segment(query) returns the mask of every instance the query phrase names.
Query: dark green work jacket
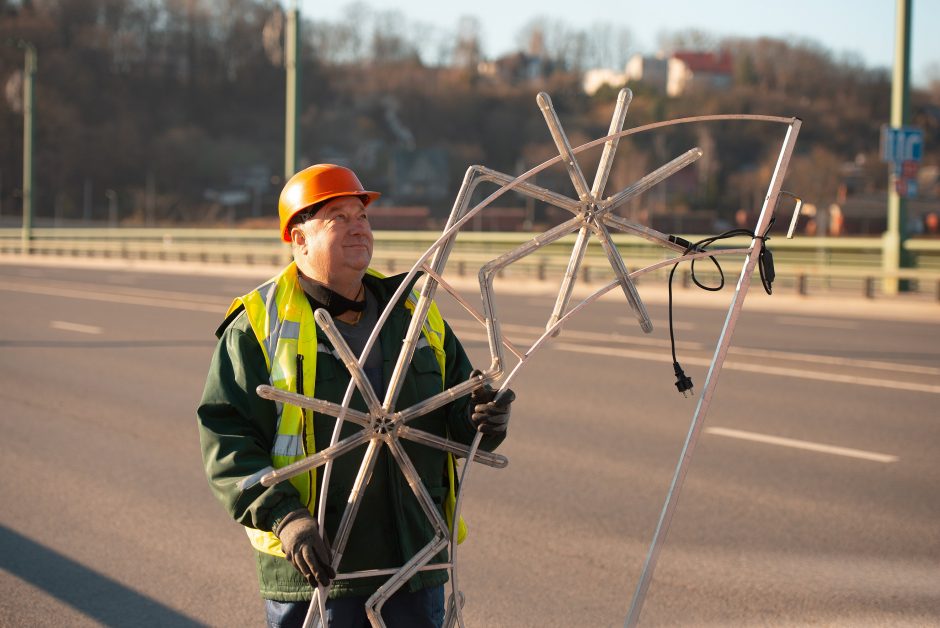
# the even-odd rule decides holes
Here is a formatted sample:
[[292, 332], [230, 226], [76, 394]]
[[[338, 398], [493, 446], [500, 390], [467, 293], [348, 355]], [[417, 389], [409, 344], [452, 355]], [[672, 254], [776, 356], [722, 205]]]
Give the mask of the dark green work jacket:
[[[237, 522], [259, 530], [273, 530], [285, 514], [303, 507], [298, 491], [287, 481], [268, 488], [259, 485], [241, 491], [237, 486], [239, 480], [271, 465], [271, 452], [276, 430], [275, 402], [257, 397], [256, 386], [271, 381], [264, 355], [243, 310], [223, 322], [197, 414], [205, 470], [214, 493]], [[401, 566], [432, 539], [434, 530], [387, 448], [382, 446], [340, 564], [340, 573]], [[262, 598], [286, 601], [310, 600], [313, 590], [286, 559], [255, 550]], [[402, 410], [443, 390], [439, 363], [429, 346], [416, 350], [395, 407]], [[328, 492], [325, 533], [333, 539], [366, 448], [365, 444], [335, 460]], [[476, 433], [467, 416], [467, 396], [409, 422], [410, 426], [469, 445]], [[448, 485], [446, 454], [439, 450], [404, 440], [400, 441], [442, 514]], [[316, 358], [315, 397], [340, 404], [350, 379], [344, 365], [329, 353], [321, 352]], [[380, 333], [384, 380], [387, 385], [411, 319], [402, 297]], [[468, 379], [472, 367], [462, 347], [446, 325], [444, 387], [449, 388]], [[339, 580], [332, 586], [331, 597], [372, 594], [388, 577]], [[405, 276], [382, 278], [366, 275], [363, 280], [378, 300], [381, 312]], [[317, 447], [322, 449], [330, 442], [335, 418], [314, 412], [313, 421]], [[413, 591], [447, 582], [445, 570], [418, 572], [405, 587]], [[484, 436], [480, 447], [491, 452], [503, 438]], [[354, 434], [363, 428], [346, 421], [340, 438]], [[367, 410], [357, 390], [350, 407]], [[318, 342], [332, 346], [325, 334], [317, 329]], [[445, 550], [433, 561], [447, 560]]]

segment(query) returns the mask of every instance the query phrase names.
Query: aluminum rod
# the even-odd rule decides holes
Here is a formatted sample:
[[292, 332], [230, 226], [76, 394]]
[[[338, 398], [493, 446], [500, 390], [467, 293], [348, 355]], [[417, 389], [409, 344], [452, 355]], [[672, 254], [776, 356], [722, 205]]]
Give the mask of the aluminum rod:
[[369, 484], [378, 455], [378, 451], [381, 440], [376, 436], [371, 439], [348, 497], [347, 504], [338, 527], [332, 550], [333, 554], [331, 564], [335, 572], [339, 572], [339, 567], [349, 536], [363, 497], [365, 487]]
[[544, 92], [538, 92], [536, 99], [539, 107], [542, 112], [550, 132], [573, 184], [580, 199], [584, 203], [591, 201], [590, 192], [585, 178], [562, 126], [548, 94]]
[[[401, 438], [449, 452], [461, 458], [468, 458], [470, 454], [470, 447], [458, 442], [454, 441], [420, 430], [403, 425], [397, 427], [397, 434]], [[485, 451], [478, 451], [473, 457], [473, 461], [484, 464], [491, 467], [500, 469], [508, 466], [509, 460], [505, 456]]]
[[[445, 289], [475, 320], [485, 327], [485, 320], [481, 314], [454, 288], [439, 275], [425, 266], [424, 270], [437, 281], [439, 285]], [[504, 336], [502, 339], [503, 345], [511, 352], [518, 357], [522, 358], [523, 352], [517, 346]]]
[[[470, 393], [474, 389], [480, 385], [473, 380], [460, 383], [406, 409], [398, 412], [393, 415], [394, 420], [404, 423], [444, 406], [458, 398]], [[491, 372], [484, 372], [481, 381], [486, 382], [491, 381], [499, 375]]]
[[[457, 564], [457, 551], [458, 545], [460, 513], [463, 501], [463, 487], [467, 486], [471, 464], [465, 463], [459, 482], [453, 516], [453, 522], [450, 541], [451, 553], [450, 559], [453, 566], [450, 570], [452, 595], [455, 600], [460, 594], [458, 583]], [[476, 433], [470, 447], [469, 458], [473, 459], [476, 455], [483, 435], [481, 431]], [[462, 608], [458, 606], [455, 611], [458, 625], [463, 628]], [[505, 385], [500, 389], [500, 393], [505, 389]], [[495, 397], [499, 399], [499, 394]]]
[[[374, 569], [338, 574], [336, 579], [353, 579], [368, 578], [385, 575], [392, 575], [398, 572], [401, 568], [396, 568]], [[450, 568], [451, 562], [442, 562], [440, 563], [429, 563], [418, 568], [416, 572], [442, 570]]]
[[598, 221], [591, 221], [598, 237], [619, 282], [626, 298], [633, 311], [642, 331], [646, 333], [652, 333], [653, 325], [647, 310], [629, 275], [629, 272], [618, 250], [611, 240], [610, 235], [603, 223]]
[[632, 223], [612, 213], [606, 213], [600, 218], [604, 223], [625, 232], [645, 239], [649, 241], [670, 249], [681, 252], [686, 249], [682, 245], [670, 241], [668, 235], [651, 228]]
[[447, 546], [447, 537], [434, 536], [431, 542], [420, 550], [408, 561], [392, 577], [367, 599], [365, 606], [366, 614], [371, 626], [375, 628], [387, 628], [382, 618], [381, 613], [382, 607], [389, 597], [403, 585], [416, 573], [420, 570], [420, 566], [428, 561]]
[[698, 160], [703, 155], [703, 151], [698, 147], [694, 147], [643, 177], [620, 192], [606, 199], [600, 203], [601, 213], [612, 211], [625, 202], [647, 191], [651, 188], [682, 169]]
[[550, 327], [554, 325], [564, 312], [568, 305], [574, 286], [576, 277], [585, 256], [591, 231], [590, 224], [583, 224], [580, 229], [565, 271], [556, 301], [546, 327]]
[[377, 418], [383, 414], [381, 405], [369, 380], [358, 360], [335, 325], [331, 316], [325, 309], [319, 308], [314, 312], [314, 317], [317, 323], [325, 332], [356, 385], [373, 418]]
[[422, 481], [418, 472], [400, 443], [387, 435], [383, 438], [386, 445], [398, 464], [404, 476], [422, 509], [435, 529], [446, 538], [448, 534], [448, 527], [443, 517]]
[[318, 624], [321, 626], [328, 625], [326, 606], [327, 593], [328, 587], [319, 585], [313, 589], [313, 595], [301, 628], [319, 628]]
[[480, 274], [493, 274], [509, 264], [525, 257], [531, 253], [573, 232], [580, 227], [583, 221], [582, 216], [576, 216], [534, 237], [528, 241], [490, 261], [480, 269]]
[[259, 397], [313, 410], [319, 413], [335, 417], [344, 412], [347, 419], [362, 426], [367, 427], [371, 426], [372, 422], [370, 415], [351, 408], [345, 408], [335, 403], [279, 389], [269, 385], [259, 385], [256, 390]]
[[368, 441], [371, 435], [364, 431], [339, 441], [329, 447], [303, 459], [289, 465], [273, 470], [261, 478], [261, 484], [269, 487], [321, 465], [339, 456], [352, 450]]
[[[704, 388], [696, 408], [650, 547], [625, 623], [627, 628], [637, 625], [663, 542], [667, 535], [678, 499], [713, 395], [717, 385], [718, 377], [728, 351], [736, 323], [743, 305], [758, 258], [761, 241], [755, 237], [751, 244], [751, 249], [744, 263], [713, 358], [706, 377]], [[775, 208], [783, 178], [786, 173], [801, 124], [796, 118], [788, 128], [755, 229], [755, 233], [764, 233]]]
[[447, 547], [448, 541], [447, 525], [423, 483], [412, 462], [397, 440], [386, 435], [384, 441], [417, 499], [422, 509], [435, 530], [434, 537], [369, 598], [366, 603], [366, 613], [373, 627], [378, 628], [385, 626], [381, 616], [381, 609], [387, 599], [415, 574], [421, 566], [430, 561], [438, 552]]
[[[528, 182], [520, 182], [514, 190], [518, 193], [525, 194], [534, 198], [574, 213], [579, 213], [581, 204], [566, 196]], [[480, 179], [501, 185], [507, 185], [517, 178], [485, 167], [477, 165], [472, 167], [479, 173]]]
[[537, 236], [528, 242], [484, 265], [479, 272], [479, 279], [484, 313], [487, 323], [486, 327], [491, 356], [494, 356], [495, 368], [501, 370], [505, 362], [502, 350], [501, 334], [493, 297], [493, 278], [500, 269], [538, 249], [557, 240], [579, 228], [582, 222], [581, 216], [576, 216]]
[[429, 276], [422, 291], [411, 317], [405, 337], [402, 341], [401, 348], [391, 376], [388, 383], [385, 400], [382, 407], [383, 412], [389, 413], [395, 406], [399, 394], [404, 383], [405, 376], [417, 346], [418, 338], [424, 330], [428, 311], [432, 302], [431, 298], [437, 283]]
[[[619, 137], [613, 137], [605, 143], [602, 154], [591, 190], [591, 195], [595, 202], [602, 197], [610, 172], [619, 142]], [[628, 108], [632, 100], [632, 90], [623, 87], [618, 93], [617, 101], [608, 132], [608, 136], [612, 136], [621, 131], [626, 118]]]

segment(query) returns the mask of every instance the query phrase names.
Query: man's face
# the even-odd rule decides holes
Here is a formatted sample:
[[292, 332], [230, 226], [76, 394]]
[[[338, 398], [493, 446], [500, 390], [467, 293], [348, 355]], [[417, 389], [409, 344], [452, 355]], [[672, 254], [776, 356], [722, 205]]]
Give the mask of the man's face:
[[311, 219], [292, 228], [291, 237], [306, 262], [313, 279], [326, 283], [332, 280], [342, 280], [357, 273], [361, 275], [369, 265], [373, 250], [373, 237], [366, 210], [360, 198], [353, 196], [333, 198], [323, 205]]

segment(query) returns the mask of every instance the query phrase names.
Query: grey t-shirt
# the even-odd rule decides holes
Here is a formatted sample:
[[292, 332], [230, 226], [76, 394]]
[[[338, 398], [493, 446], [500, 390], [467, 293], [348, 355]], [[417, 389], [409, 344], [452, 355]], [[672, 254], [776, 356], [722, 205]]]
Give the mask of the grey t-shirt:
[[[368, 289], [364, 288], [365, 307], [360, 318], [356, 324], [350, 324], [334, 318], [335, 324], [346, 342], [356, 356], [360, 356], [373, 329], [378, 320], [378, 305], [376, 297]], [[380, 344], [377, 340], [372, 348], [363, 368], [373, 388], [380, 400], [384, 397], [385, 389], [383, 378], [383, 362]]]

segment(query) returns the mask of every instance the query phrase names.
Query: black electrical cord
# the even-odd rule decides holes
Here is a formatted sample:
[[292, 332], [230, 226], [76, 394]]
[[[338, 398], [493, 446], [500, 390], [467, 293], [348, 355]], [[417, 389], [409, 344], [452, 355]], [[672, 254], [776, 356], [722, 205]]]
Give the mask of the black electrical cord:
[[[669, 240], [686, 246], [682, 256], [695, 252], [705, 252], [708, 246], [717, 241], [738, 236], [746, 236], [760, 240], [760, 250], [758, 254], [758, 267], [762, 284], [767, 294], [772, 294], [772, 286], [775, 276], [772, 254], [766, 245], [769, 231], [774, 224], [775, 218], [771, 217], [767, 227], [761, 236], [752, 231], [741, 228], [731, 230], [691, 243], [681, 238], [670, 236]], [[677, 359], [675, 345], [673, 318], [673, 296], [672, 285], [675, 272], [681, 262], [676, 262], [670, 272], [668, 282], [668, 312], [671, 352], [676, 380], [675, 384], [679, 392], [686, 396], [694, 393], [692, 380], [684, 372]], [[725, 286], [725, 278], [719, 262], [714, 256], [708, 256], [719, 271], [719, 284], [715, 286], [707, 286], [700, 282], [695, 275], [695, 263], [696, 259], [692, 259], [690, 265], [691, 279], [699, 288], [709, 291], [719, 291]]]

